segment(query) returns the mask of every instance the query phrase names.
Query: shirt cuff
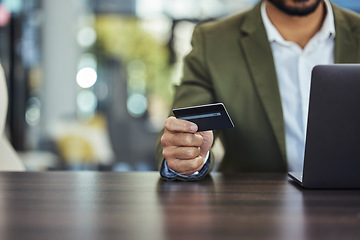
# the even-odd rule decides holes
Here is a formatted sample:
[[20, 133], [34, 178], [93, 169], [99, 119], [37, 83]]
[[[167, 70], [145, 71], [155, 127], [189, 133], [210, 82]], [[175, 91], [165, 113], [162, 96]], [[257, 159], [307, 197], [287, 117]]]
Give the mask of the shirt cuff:
[[200, 179], [205, 175], [208, 170], [210, 166], [209, 156], [210, 151], [209, 151], [206, 156], [204, 165], [201, 170], [198, 171], [190, 175], [184, 175], [180, 174], [173, 170], [168, 167], [166, 159], [164, 159], [164, 160], [161, 167], [160, 173], [162, 177], [167, 179], [170, 180], [180, 179], [189, 180], [193, 180]]

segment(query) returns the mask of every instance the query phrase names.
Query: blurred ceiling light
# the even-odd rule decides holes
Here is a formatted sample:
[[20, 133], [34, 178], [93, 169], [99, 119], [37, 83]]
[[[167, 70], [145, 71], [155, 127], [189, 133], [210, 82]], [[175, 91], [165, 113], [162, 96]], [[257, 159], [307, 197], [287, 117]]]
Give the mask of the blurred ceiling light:
[[77, 74], [76, 79], [78, 85], [83, 88], [88, 88], [93, 86], [97, 80], [97, 75], [96, 71], [92, 68], [88, 67], [84, 67], [86, 68], [82, 68]]
[[98, 100], [93, 92], [89, 90], [83, 90], [78, 94], [77, 99], [77, 104], [78, 108], [81, 113], [94, 113], [97, 107]]
[[127, 108], [130, 115], [134, 117], [140, 117], [144, 115], [147, 109], [147, 100], [145, 96], [141, 94], [137, 93], [135, 94], [133, 94], [128, 98], [127, 103]]
[[87, 26], [80, 29], [77, 35], [77, 40], [79, 45], [84, 48], [92, 46], [95, 42], [97, 37], [96, 32], [92, 27]]

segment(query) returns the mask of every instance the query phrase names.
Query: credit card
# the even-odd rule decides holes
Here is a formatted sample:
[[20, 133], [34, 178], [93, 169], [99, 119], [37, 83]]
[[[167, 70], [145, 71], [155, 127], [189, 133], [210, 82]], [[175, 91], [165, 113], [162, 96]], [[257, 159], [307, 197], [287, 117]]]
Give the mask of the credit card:
[[216, 130], [220, 129], [231, 128], [235, 127], [223, 103], [214, 103], [216, 104], [211, 104], [182, 108], [174, 109], [172, 110], [176, 118], [190, 121], [198, 125], [198, 131]]

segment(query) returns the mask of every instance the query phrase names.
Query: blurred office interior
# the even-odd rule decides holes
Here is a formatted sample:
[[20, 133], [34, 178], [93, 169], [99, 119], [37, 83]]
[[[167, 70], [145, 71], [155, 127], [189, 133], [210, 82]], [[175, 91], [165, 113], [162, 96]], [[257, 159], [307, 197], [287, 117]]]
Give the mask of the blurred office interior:
[[[182, 59], [191, 49], [190, 40], [195, 25], [201, 22], [220, 18], [244, 11], [252, 7], [259, 0], [60, 0], [0, 0], [0, 60], [5, 70], [9, 93], [9, 107], [6, 134], [29, 171], [58, 170], [140, 171], [156, 169], [154, 153], [154, 141], [170, 109], [173, 87], [181, 79]], [[360, 2], [348, 0], [333, 0], [334, 3], [360, 13]]]

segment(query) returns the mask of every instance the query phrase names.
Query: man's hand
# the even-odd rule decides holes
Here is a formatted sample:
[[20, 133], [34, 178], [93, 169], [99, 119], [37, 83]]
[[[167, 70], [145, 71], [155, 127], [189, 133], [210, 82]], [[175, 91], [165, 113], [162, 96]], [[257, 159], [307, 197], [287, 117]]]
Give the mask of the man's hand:
[[161, 138], [161, 143], [163, 147], [163, 155], [167, 162], [169, 168], [180, 174], [189, 175], [201, 169], [204, 164], [205, 158], [213, 143], [213, 131], [196, 132], [198, 128], [196, 124], [191, 122], [173, 117], [169, 117], [165, 122], [164, 134]]

